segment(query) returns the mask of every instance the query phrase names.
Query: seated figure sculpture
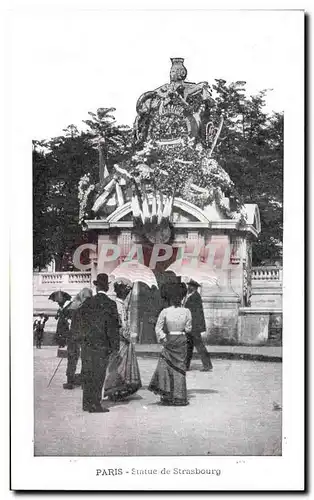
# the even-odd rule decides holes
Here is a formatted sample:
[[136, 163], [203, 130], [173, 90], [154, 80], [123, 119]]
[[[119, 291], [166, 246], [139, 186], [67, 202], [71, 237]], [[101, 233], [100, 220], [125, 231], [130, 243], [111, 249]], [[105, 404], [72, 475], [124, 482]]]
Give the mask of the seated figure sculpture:
[[210, 109], [213, 105], [213, 100], [211, 96], [211, 90], [207, 82], [202, 82], [197, 84], [185, 81], [187, 74], [183, 58], [173, 58], [170, 73], [170, 83], [165, 84], [155, 90], [144, 93], [139, 99], [136, 106], [137, 116], [134, 126], [135, 140], [136, 144], [142, 144], [146, 141], [152, 139], [168, 142], [173, 142], [185, 135], [195, 138], [205, 139], [206, 132], [204, 132], [206, 125], [204, 118], [209, 115]]
[[218, 127], [211, 122], [212, 107], [216, 104], [211, 95], [211, 89], [207, 82], [193, 83], [186, 81], [187, 73], [183, 58], [173, 58], [170, 73], [170, 82], [163, 85], [152, 91], [146, 92], [139, 98], [136, 108], [137, 116], [134, 125], [134, 139], [135, 153], [129, 163], [115, 165], [113, 174], [103, 184], [102, 192], [98, 194], [92, 210], [96, 216], [109, 215], [114, 210], [128, 201], [132, 201], [132, 208], [134, 224], [139, 227], [146, 237], [155, 243], [166, 243], [171, 235], [171, 216], [174, 197], [180, 196], [197, 205], [205, 205], [215, 198], [211, 184], [212, 177], [223, 179], [224, 187], [232, 184], [228, 175], [211, 157], [214, 148], [221, 130], [223, 120], [222, 116]]

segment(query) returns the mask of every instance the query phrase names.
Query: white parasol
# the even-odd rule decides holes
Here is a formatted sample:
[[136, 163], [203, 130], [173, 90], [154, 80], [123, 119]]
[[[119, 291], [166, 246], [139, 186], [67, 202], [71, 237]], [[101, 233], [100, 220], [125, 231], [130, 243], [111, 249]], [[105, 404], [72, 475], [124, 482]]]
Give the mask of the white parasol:
[[152, 270], [144, 265], [136, 261], [125, 261], [114, 269], [110, 274], [110, 278], [114, 281], [120, 280], [132, 283], [140, 282], [146, 284], [150, 289], [153, 285], [158, 289], [158, 284], [155, 276]]
[[191, 279], [201, 284], [204, 283], [208, 284], [212, 286], [219, 286], [218, 279], [215, 275], [214, 271], [205, 263], [199, 262], [195, 263], [195, 265], [191, 264], [190, 262], [186, 263], [181, 260], [177, 260], [167, 268], [167, 271], [172, 271], [176, 276], [180, 276], [189, 280]]

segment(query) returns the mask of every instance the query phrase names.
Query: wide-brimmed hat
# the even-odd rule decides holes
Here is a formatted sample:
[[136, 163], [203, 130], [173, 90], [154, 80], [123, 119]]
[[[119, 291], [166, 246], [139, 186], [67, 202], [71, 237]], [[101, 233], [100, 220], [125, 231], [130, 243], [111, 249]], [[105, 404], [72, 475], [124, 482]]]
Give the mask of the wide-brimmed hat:
[[191, 278], [187, 284], [188, 285], [189, 285], [197, 287], [197, 288], [201, 286], [199, 283], [192, 279]]
[[115, 280], [113, 285], [114, 287], [114, 289], [116, 289], [120, 287], [123, 288], [130, 290], [133, 288], [133, 284], [128, 280], [124, 279], [117, 279], [119, 280]]
[[176, 297], [182, 300], [186, 294], [186, 290], [183, 285], [184, 284], [176, 282], [178, 283], [173, 283], [165, 284], [163, 287], [162, 292], [162, 298], [169, 301]]
[[82, 306], [86, 299], [92, 297], [93, 293], [91, 289], [87, 288], [83, 288], [75, 297], [69, 307], [70, 310], [74, 310], [78, 309]]
[[105, 288], [109, 286], [109, 278], [107, 274], [105, 273], [100, 273], [99, 275], [98, 273], [96, 280], [93, 281], [93, 284], [96, 286], [103, 287]]

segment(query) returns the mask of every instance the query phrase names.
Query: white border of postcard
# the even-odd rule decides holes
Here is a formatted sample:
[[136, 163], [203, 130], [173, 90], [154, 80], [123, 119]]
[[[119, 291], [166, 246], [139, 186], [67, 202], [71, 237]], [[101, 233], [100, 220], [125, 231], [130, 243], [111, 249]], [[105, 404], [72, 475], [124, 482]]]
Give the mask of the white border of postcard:
[[[28, 58], [33, 54], [27, 54], [27, 40], [15, 35], [11, 40], [12, 48], [12, 140], [12, 168], [14, 172], [14, 196], [10, 204], [12, 225], [11, 238], [11, 365], [12, 429], [11, 433], [12, 453], [12, 488], [26, 490], [206, 490], [299, 490], [303, 488], [304, 466], [304, 372], [303, 261], [304, 239], [303, 230], [304, 208], [303, 202], [304, 144], [304, 15], [302, 11], [252, 12], [250, 19], [255, 22], [264, 22], [267, 32], [267, 16], [278, 15], [278, 27], [286, 41], [286, 54], [278, 54], [278, 57], [286, 57], [288, 62], [282, 76], [286, 84], [285, 102], [284, 209], [284, 273], [283, 394], [283, 456], [275, 457], [124, 457], [82, 458], [34, 457], [33, 444], [34, 419], [33, 412], [33, 354], [32, 337], [29, 333], [32, 325], [32, 189], [31, 140], [27, 126], [27, 118], [32, 111], [32, 106], [43, 106], [32, 93], [32, 75], [27, 74]], [[132, 475], [96, 477], [96, 468], [129, 468], [172, 469], [176, 467], [185, 468], [219, 468], [223, 473], [219, 476], [177, 476], [170, 474], [137, 477]], [[18, 15], [25, 16], [25, 24], [37, 10], [25, 9], [11, 13], [11, 19]], [[216, 13], [215, 22], [223, 22], [224, 12]], [[194, 8], [193, 4], [180, 1], [180, 8]], [[54, 15], [62, 13], [61, 8], [53, 9]], [[197, 37], [197, 26], [193, 26], [194, 34]], [[209, 15], [203, 10], [199, 16]], [[228, 39], [222, 43], [233, 43]], [[157, 26], [152, 29], [162, 29]]]

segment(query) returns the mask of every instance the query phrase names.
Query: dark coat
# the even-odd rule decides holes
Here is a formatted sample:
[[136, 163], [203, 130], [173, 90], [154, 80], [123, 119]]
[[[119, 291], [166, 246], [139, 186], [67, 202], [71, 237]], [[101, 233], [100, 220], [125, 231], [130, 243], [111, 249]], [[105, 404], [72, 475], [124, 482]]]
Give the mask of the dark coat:
[[120, 343], [119, 334], [119, 321], [116, 303], [105, 294], [99, 293], [94, 296], [86, 300], [80, 309], [81, 331], [85, 346], [94, 349], [105, 349], [112, 352], [119, 350]]
[[82, 322], [81, 308], [78, 308], [78, 309], [71, 311], [71, 323], [69, 335], [69, 340], [79, 343], [82, 339], [82, 332], [81, 334], [82, 326], [81, 324]]
[[192, 318], [192, 336], [193, 332], [200, 333], [206, 331], [206, 325], [203, 308], [202, 300], [201, 295], [196, 290], [192, 295], [188, 297], [185, 303], [184, 307], [188, 308], [191, 312]]
[[60, 347], [64, 347], [66, 346], [69, 335], [69, 326], [70, 312], [68, 308], [68, 306], [61, 308], [59, 308], [57, 312], [56, 319], [58, 320], [56, 330], [55, 340], [57, 345]]

